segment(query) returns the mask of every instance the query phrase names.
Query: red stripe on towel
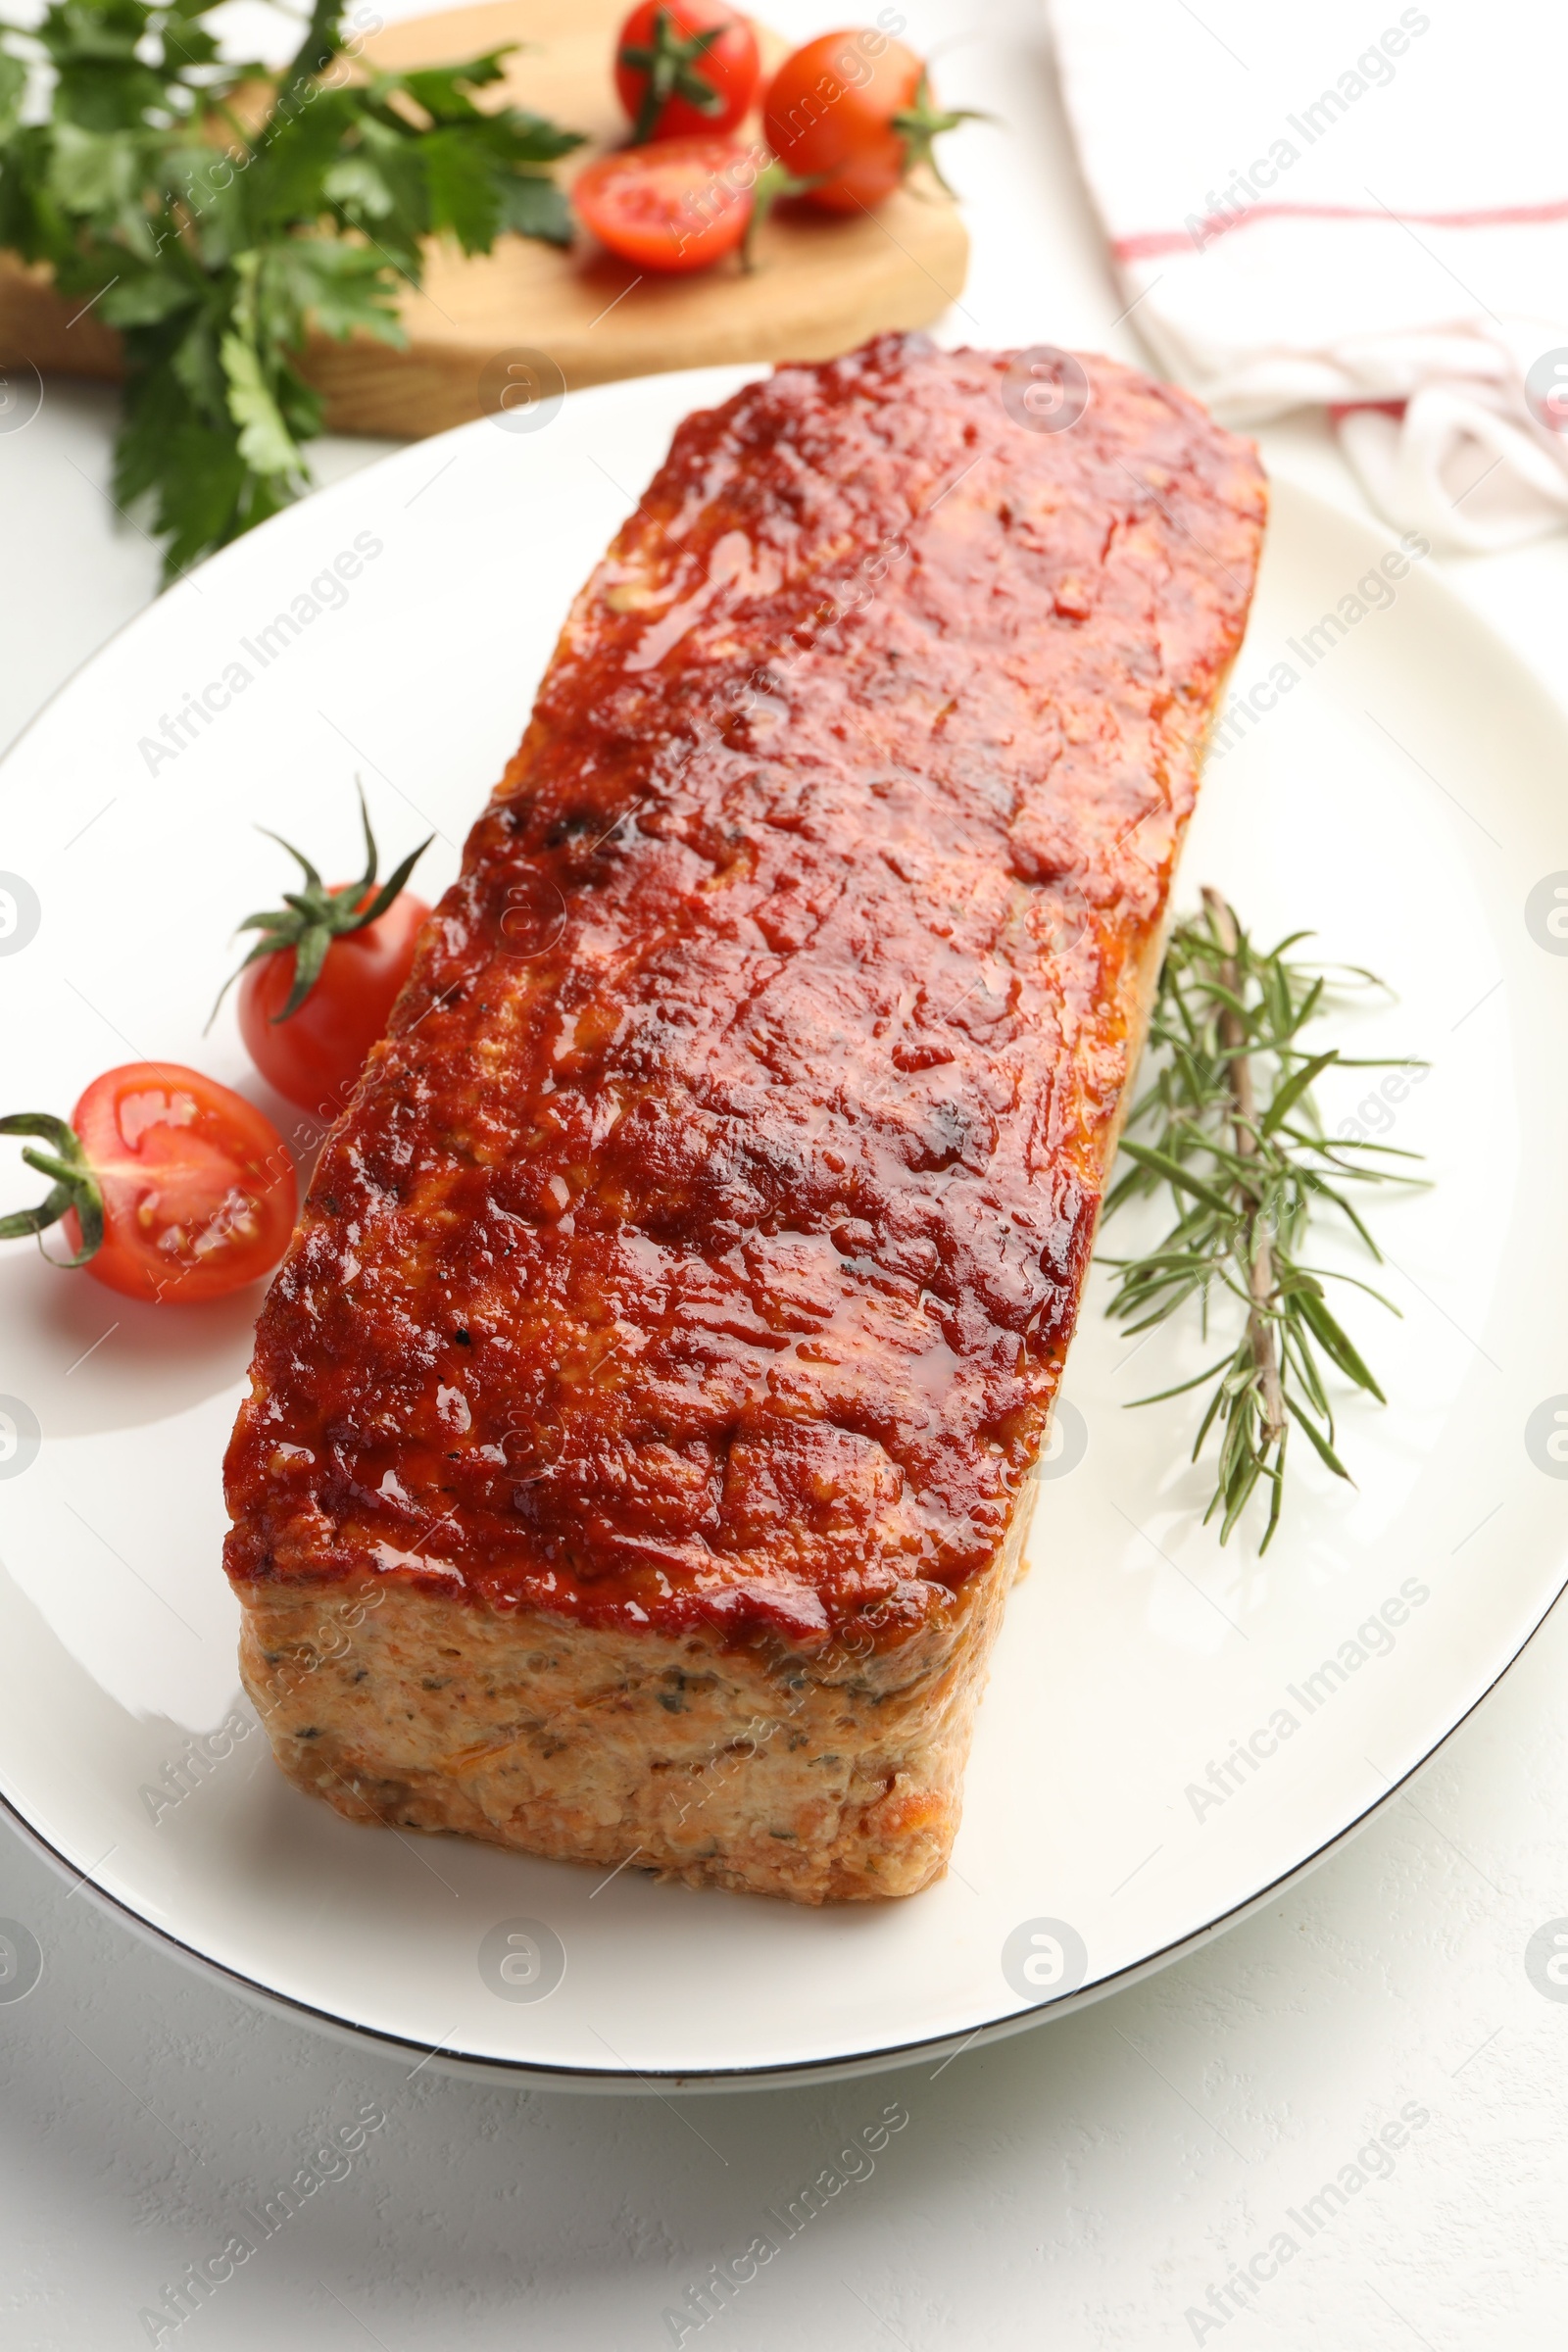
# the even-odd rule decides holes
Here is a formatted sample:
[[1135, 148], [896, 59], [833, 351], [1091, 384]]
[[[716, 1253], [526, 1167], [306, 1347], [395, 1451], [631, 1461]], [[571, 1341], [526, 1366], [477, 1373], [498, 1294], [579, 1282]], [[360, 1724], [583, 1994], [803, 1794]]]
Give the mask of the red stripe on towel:
[[1370, 220], [1456, 228], [1544, 224], [1568, 220], [1568, 198], [1535, 204], [1454, 212], [1396, 214], [1385, 208], [1279, 203], [1259, 203], [1235, 214], [1210, 214], [1196, 222], [1194, 229], [1147, 231], [1112, 241], [1112, 252], [1119, 262], [1165, 257], [1186, 250], [1200, 250], [1222, 234], [1266, 219]]

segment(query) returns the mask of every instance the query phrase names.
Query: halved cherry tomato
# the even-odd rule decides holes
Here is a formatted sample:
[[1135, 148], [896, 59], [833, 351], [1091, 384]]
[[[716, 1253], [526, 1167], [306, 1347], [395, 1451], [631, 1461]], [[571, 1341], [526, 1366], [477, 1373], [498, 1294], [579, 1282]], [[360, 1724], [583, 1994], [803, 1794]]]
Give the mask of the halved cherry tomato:
[[668, 139], [609, 154], [587, 168], [572, 184], [572, 200], [585, 225], [609, 250], [648, 270], [682, 273], [707, 268], [741, 246], [754, 213], [757, 182], [764, 161], [757, 152], [720, 136]]
[[618, 97], [633, 125], [634, 143], [726, 131], [744, 119], [755, 99], [761, 72], [756, 34], [748, 19], [718, 0], [649, 0], [627, 16], [616, 43], [614, 75]]
[[11, 1239], [60, 1222], [78, 1263], [116, 1292], [150, 1302], [196, 1302], [228, 1293], [268, 1275], [283, 1254], [296, 1219], [297, 1186], [293, 1160], [278, 1131], [264, 1113], [229, 1089], [183, 1064], [140, 1062], [110, 1069], [87, 1088], [68, 1124], [47, 1114], [23, 1114], [0, 1121], [0, 1132], [37, 1136], [51, 1149], [24, 1151], [26, 1161], [55, 1182], [40, 1206], [0, 1220], [0, 1236]]
[[372, 1045], [384, 1034], [391, 1008], [409, 976], [419, 931], [430, 910], [425, 902], [405, 891], [370, 924], [336, 936], [328, 947], [318, 977], [298, 1008], [283, 1017], [296, 978], [296, 948], [284, 946], [249, 965], [241, 975], [237, 1001], [238, 1023], [245, 1046], [258, 1070], [285, 1099], [329, 1120], [338, 1115]]
[[933, 107], [925, 66], [909, 50], [880, 31], [867, 28], [827, 34], [810, 41], [786, 59], [768, 87], [763, 106], [763, 129], [771, 151], [794, 176], [813, 183], [803, 191], [805, 200], [829, 211], [851, 213], [875, 207], [894, 191], [917, 162], [924, 161], [945, 189], [932, 150], [935, 136], [973, 117], [969, 110], [942, 114]]

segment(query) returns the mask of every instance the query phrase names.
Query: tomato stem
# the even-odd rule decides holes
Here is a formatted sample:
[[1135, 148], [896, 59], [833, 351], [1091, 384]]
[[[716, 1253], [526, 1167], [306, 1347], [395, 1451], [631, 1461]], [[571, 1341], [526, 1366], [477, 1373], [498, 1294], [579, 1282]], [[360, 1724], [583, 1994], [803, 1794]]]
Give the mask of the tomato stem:
[[0, 1241], [40, 1234], [74, 1209], [77, 1216], [82, 1244], [72, 1259], [49, 1261], [69, 1268], [82, 1265], [96, 1253], [104, 1239], [104, 1213], [101, 1190], [78, 1137], [67, 1122], [48, 1113], [19, 1113], [0, 1118], [0, 1134], [36, 1136], [54, 1147], [52, 1152], [24, 1148], [23, 1162], [53, 1181], [49, 1194], [36, 1206], [0, 1217]]
[[331, 944], [337, 939], [368, 926], [387, 910], [405, 887], [417, 861], [435, 838], [433, 834], [412, 852], [378, 889], [376, 885], [378, 854], [368, 817], [363, 786], [357, 779], [367, 858], [366, 871], [359, 880], [329, 891], [315, 865], [299, 850], [267, 827], [257, 828], [284, 848], [303, 869], [304, 881], [300, 890], [283, 893], [284, 906], [251, 915], [236, 927], [238, 932], [254, 930], [262, 935], [220, 991], [207, 1025], [209, 1029], [229, 988], [254, 962], [290, 948], [295, 954], [294, 979], [286, 1003], [272, 1018], [275, 1024], [288, 1020], [306, 1001], [319, 976]]
[[891, 125], [905, 143], [905, 177], [920, 163], [926, 164], [939, 187], [952, 198], [957, 195], [941, 172], [933, 149], [936, 138], [967, 121], [995, 122], [996, 118], [979, 110], [966, 109], [944, 111], [933, 107], [927, 71], [922, 68], [913, 105], [891, 116]]
[[825, 174], [803, 177], [790, 172], [782, 163], [773, 158], [760, 172], [755, 183], [753, 208], [740, 248], [742, 269], [749, 274], [757, 268], [755, 245], [757, 234], [777, 201], [802, 195], [820, 184]]
[[627, 44], [618, 51], [617, 63], [632, 72], [643, 74], [646, 77], [630, 143], [641, 146], [653, 137], [658, 121], [672, 97], [680, 97], [707, 116], [718, 115], [724, 106], [722, 92], [697, 69], [714, 43], [733, 27], [727, 23], [708, 27], [682, 38], [676, 30], [669, 10], [662, 7], [655, 11], [651, 45]]

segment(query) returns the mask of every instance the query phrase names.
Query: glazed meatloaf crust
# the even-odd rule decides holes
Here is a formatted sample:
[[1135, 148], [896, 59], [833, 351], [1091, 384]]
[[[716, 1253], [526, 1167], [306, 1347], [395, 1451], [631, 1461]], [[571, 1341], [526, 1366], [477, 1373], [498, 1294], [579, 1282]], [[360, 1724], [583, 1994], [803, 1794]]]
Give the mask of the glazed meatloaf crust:
[[523, 740], [422, 937], [413, 977], [319, 1164], [296, 1238], [260, 1317], [252, 1384], [228, 1456], [228, 1572], [243, 1604], [242, 1673], [286, 1774], [353, 1818], [465, 1832], [529, 1851], [815, 1901], [911, 1893], [943, 1871], [958, 1818], [962, 1765], [1081, 1288], [1205, 735], [1246, 620], [1265, 511], [1256, 458], [1177, 391], [1086, 358], [1087, 406], [1029, 405], [1029, 363], [889, 336], [834, 364], [788, 367], [680, 426], [667, 461], [573, 606]]

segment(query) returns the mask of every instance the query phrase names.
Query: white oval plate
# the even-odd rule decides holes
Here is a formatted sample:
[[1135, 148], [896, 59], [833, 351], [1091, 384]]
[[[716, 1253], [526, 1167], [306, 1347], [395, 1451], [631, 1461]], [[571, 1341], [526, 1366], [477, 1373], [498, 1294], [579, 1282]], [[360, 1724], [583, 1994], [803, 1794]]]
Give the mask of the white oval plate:
[[[1314, 926], [1325, 954], [1374, 965], [1398, 994], [1350, 1022], [1354, 1051], [1424, 1057], [1429, 1071], [1343, 1082], [1331, 1107], [1429, 1155], [1435, 1190], [1377, 1204], [1398, 1322], [1368, 1301], [1346, 1309], [1393, 1401], [1343, 1411], [1354, 1492], [1300, 1459], [1284, 1529], [1267, 1560], [1200, 1526], [1210, 1469], [1186, 1463], [1196, 1406], [1121, 1407], [1201, 1360], [1164, 1336], [1132, 1352], [1102, 1313], [1108, 1278], [1096, 1270], [1063, 1391], [1080, 1430], [1048, 1478], [980, 1719], [952, 1874], [911, 1902], [813, 1911], [349, 1825], [283, 1783], [237, 1690], [236, 1607], [220, 1571], [220, 1460], [241, 1387], [256, 1298], [198, 1310], [142, 1309], [15, 1245], [0, 1253], [0, 1396], [39, 1448], [0, 1446], [0, 1790], [40, 1843], [131, 1920], [263, 1999], [455, 2065], [580, 2085], [730, 2082], [853, 2071], [1013, 2029], [1144, 1972], [1237, 1917], [1357, 1825], [1456, 1725], [1528, 1640], [1563, 1585], [1568, 1483], [1568, 1223], [1559, 1212], [1568, 1038], [1568, 944], [1546, 920], [1568, 853], [1568, 733], [1542, 691], [1418, 562], [1391, 588], [1375, 534], [1281, 485], [1253, 624], [1234, 680], [1251, 710], [1211, 763], [1180, 888], [1220, 883], [1262, 934]], [[434, 825], [421, 888], [450, 877], [464, 833], [515, 743], [569, 597], [660, 460], [678, 417], [747, 377], [722, 369], [591, 390], [533, 433], [478, 424], [409, 449], [282, 515], [166, 595], [74, 679], [0, 768], [4, 865], [37, 894], [39, 928], [0, 937], [6, 1106], [65, 1110], [98, 1069], [137, 1054], [192, 1060], [293, 1119], [250, 1075], [229, 1012], [201, 1034], [239, 915], [275, 899], [285, 861], [252, 827], [265, 821], [345, 875], [357, 869], [352, 776], [363, 773], [389, 861]], [[494, 1957], [530, 1921], [560, 1938], [565, 1972], [541, 1999], [515, 1998]], [[37, 1189], [8, 1156], [1, 1206]]]

